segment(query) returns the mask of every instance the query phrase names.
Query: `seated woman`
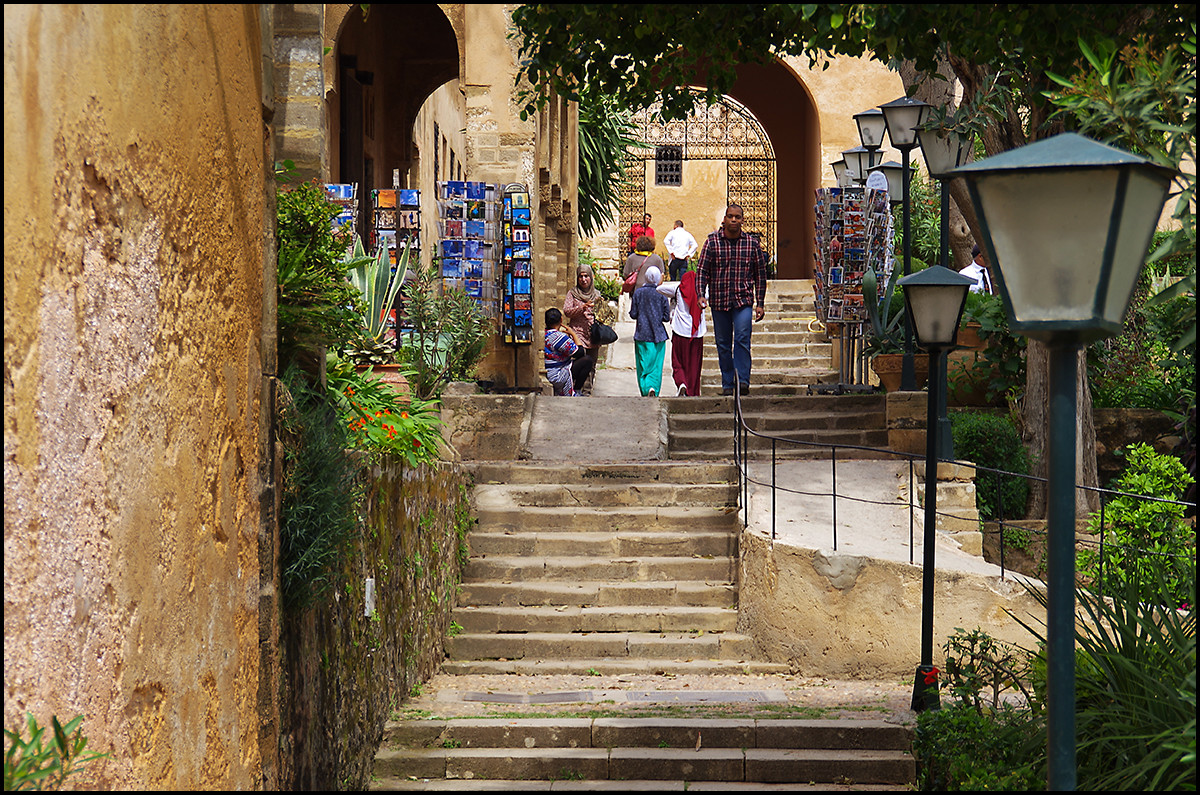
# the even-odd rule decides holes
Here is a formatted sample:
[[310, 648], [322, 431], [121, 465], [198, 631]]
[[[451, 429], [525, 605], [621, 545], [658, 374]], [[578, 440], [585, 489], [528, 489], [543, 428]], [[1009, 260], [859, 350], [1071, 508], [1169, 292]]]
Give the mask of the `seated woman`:
[[576, 333], [576, 341], [585, 353], [575, 364], [575, 389], [585, 395], [590, 394], [594, 371], [599, 352], [591, 339], [591, 326], [597, 320], [611, 323], [612, 310], [603, 296], [595, 287], [593, 270], [588, 264], [579, 264], [577, 275], [577, 285], [567, 293], [562, 312], [570, 326]]
[[545, 327], [544, 359], [547, 376], [554, 389], [554, 396], [577, 396], [571, 366], [576, 353], [580, 348], [576, 333], [571, 327], [564, 324], [562, 314], [557, 308], [549, 308], [545, 314]]

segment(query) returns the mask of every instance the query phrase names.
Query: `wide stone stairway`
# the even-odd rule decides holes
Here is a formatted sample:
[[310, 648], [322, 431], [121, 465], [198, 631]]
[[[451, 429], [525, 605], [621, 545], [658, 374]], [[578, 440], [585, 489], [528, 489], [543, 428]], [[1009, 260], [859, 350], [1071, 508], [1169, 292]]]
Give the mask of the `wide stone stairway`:
[[[888, 789], [908, 786], [915, 777], [910, 727], [878, 719], [828, 719], [792, 708], [779, 684], [789, 667], [757, 658], [754, 638], [738, 632], [739, 538], [742, 530], [737, 473], [728, 453], [732, 431], [730, 398], [640, 398], [633, 386], [628, 397], [583, 399], [537, 397], [525, 450], [542, 451], [532, 461], [470, 462], [478, 524], [469, 535], [469, 554], [440, 682], [453, 700], [415, 699], [410, 713], [389, 722], [376, 760], [373, 789], [573, 789], [670, 790], [701, 789]], [[873, 409], [861, 407], [832, 412], [856, 440]], [[630, 440], [630, 428], [666, 428], [656, 454]], [[820, 371], [819, 363], [790, 366], [780, 358], [779, 376], [795, 392], [804, 387], [798, 370]], [[587, 453], [579, 453], [577, 425], [567, 412], [589, 411]], [[688, 689], [678, 682], [703, 681], [736, 682], [728, 690]], [[761, 423], [779, 410], [762, 388]], [[816, 402], [804, 410], [816, 417], [823, 397], [792, 395]], [[789, 345], [783, 330], [771, 345]], [[585, 685], [592, 678], [607, 685], [599, 689]]]

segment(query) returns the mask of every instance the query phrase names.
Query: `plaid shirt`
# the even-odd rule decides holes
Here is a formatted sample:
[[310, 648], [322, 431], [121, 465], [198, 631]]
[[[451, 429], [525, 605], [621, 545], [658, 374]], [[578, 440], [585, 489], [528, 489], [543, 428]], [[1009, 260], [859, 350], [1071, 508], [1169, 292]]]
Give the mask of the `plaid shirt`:
[[699, 296], [707, 295], [710, 308], [726, 311], [746, 306], [764, 306], [767, 272], [766, 256], [756, 236], [744, 231], [737, 240], [729, 240], [720, 229], [707, 236], [698, 261], [696, 289]]

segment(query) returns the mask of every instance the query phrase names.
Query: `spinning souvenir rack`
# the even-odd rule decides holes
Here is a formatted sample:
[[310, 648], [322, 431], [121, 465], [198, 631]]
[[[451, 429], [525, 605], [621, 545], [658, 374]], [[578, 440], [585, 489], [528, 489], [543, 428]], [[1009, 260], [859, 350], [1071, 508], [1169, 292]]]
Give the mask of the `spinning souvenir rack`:
[[447, 181], [438, 184], [438, 202], [441, 232], [441, 272], [444, 289], [460, 289], [479, 304], [489, 316], [494, 318], [497, 313], [497, 242], [499, 235], [498, 186], [481, 182]]
[[809, 392], [832, 392], [836, 394], [873, 391], [865, 377], [864, 333], [868, 318], [862, 294], [863, 275], [869, 266], [879, 275], [882, 284], [890, 275], [892, 264], [893, 221], [887, 191], [866, 188], [825, 188], [816, 190], [815, 233], [814, 304], [817, 316], [827, 327], [838, 326], [840, 360], [839, 383], [811, 386]]

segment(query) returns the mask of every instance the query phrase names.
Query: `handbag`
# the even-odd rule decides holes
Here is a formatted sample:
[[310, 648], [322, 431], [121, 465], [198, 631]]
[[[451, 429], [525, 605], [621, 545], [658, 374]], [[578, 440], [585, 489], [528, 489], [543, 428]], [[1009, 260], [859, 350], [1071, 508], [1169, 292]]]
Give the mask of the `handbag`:
[[650, 255], [645, 255], [642, 265], [631, 273], [624, 281], [622, 287], [622, 293], [632, 293], [636, 288], [638, 277], [641, 271], [641, 267], [644, 266]]
[[622, 293], [628, 294], [634, 291], [640, 270], [640, 268], [631, 273], [625, 280], [622, 286]]
[[609, 325], [597, 321], [592, 323], [590, 334], [592, 345], [606, 345], [614, 343], [618, 338], [616, 331]]

